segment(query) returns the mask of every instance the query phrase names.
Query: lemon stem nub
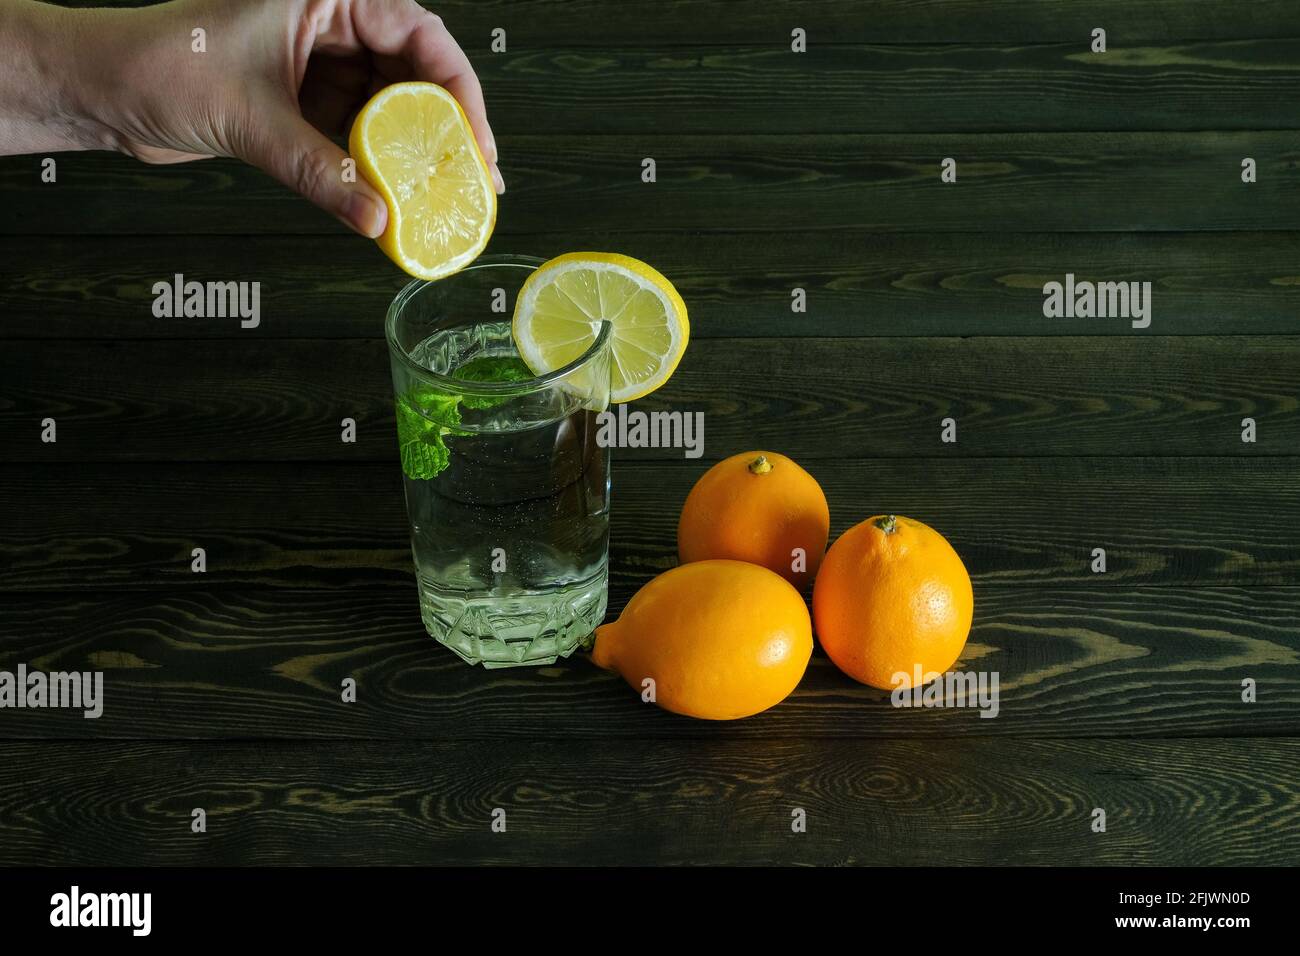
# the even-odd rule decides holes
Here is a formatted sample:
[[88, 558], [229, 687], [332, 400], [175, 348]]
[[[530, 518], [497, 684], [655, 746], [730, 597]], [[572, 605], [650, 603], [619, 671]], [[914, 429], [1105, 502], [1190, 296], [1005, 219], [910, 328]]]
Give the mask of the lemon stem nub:
[[887, 535], [893, 534], [897, 529], [897, 520], [896, 516], [891, 514], [881, 517], [876, 520], [875, 525]]
[[748, 470], [755, 475], [766, 474], [772, 470], [772, 465], [767, 459], [765, 455], [760, 455], [748, 464]]

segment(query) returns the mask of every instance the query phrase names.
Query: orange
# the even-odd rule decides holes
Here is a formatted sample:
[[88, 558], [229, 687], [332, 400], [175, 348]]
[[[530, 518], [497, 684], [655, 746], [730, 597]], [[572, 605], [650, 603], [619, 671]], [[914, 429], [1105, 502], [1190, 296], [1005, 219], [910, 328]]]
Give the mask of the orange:
[[776, 705], [792, 692], [805, 672], [813, 646], [810, 618], [803, 597], [778, 575], [756, 565], [728, 560], [708, 560], [679, 566], [654, 578], [634, 595], [618, 619], [597, 629], [592, 658], [598, 666], [619, 672], [628, 684], [644, 696], [653, 688], [655, 704], [673, 712], [702, 719], [723, 720], [747, 717]]
[[872, 517], [847, 531], [830, 547], [814, 586], [813, 613], [818, 639], [831, 660], [850, 677], [879, 689], [911, 688], [917, 666], [922, 674], [947, 672], [958, 659], [969, 633], [973, 614], [973, 594], [969, 576], [959, 556], [943, 536], [918, 520], [890, 515]]
[[813, 582], [825, 551], [829, 532], [829, 509], [822, 489], [811, 475], [788, 457], [777, 453], [753, 451], [735, 455], [716, 464], [699, 479], [687, 497], [680, 516], [678, 530], [678, 554], [682, 563], [711, 559], [731, 559], [758, 564], [778, 574], [802, 591]]

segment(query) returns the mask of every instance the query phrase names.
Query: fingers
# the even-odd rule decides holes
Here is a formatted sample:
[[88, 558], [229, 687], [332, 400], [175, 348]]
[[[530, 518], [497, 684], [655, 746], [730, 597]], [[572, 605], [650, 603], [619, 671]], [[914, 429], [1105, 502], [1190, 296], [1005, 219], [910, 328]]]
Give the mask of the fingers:
[[381, 196], [359, 176], [355, 182], [345, 182], [343, 176], [346, 153], [293, 110], [286, 109], [258, 125], [258, 139], [249, 143], [240, 157], [265, 171], [321, 208], [332, 214], [364, 236], [376, 239], [387, 225], [387, 207]]
[[358, 36], [373, 52], [383, 55], [399, 55], [409, 62], [417, 79], [439, 84], [449, 90], [464, 110], [479, 146], [489, 166], [498, 193], [504, 192], [505, 186], [498, 167], [498, 153], [495, 139], [488, 121], [481, 85], [466, 55], [438, 17], [421, 8], [414, 0], [353, 0], [353, 24]]
[[418, 78], [442, 85], [454, 95], [464, 110], [484, 155], [492, 164], [498, 160], [495, 140], [486, 116], [486, 108], [481, 85], [466, 55], [438, 17], [430, 16], [422, 20], [411, 36], [408, 51]]

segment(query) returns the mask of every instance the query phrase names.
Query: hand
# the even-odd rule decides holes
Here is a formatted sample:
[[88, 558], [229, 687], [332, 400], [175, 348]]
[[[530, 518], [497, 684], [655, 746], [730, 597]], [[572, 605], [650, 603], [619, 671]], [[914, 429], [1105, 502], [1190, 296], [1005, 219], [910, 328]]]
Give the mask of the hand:
[[[376, 91], [393, 82], [415, 79], [439, 83], [455, 96], [466, 113], [500, 193], [504, 190], [480, 85], [466, 56], [439, 19], [411, 0], [180, 0], [143, 9], [65, 10], [35, 4], [1, 7], [0, 26], [12, 17], [28, 28], [0, 41], [0, 54], [12, 42], [21, 47], [16, 72], [51, 74], [34, 78], [50, 90], [23, 111], [5, 102], [16, 77], [0, 77], [0, 132], [11, 132], [9, 145], [35, 139], [32, 148], [113, 148], [150, 163], [171, 163], [213, 156], [237, 157], [262, 169], [364, 235], [377, 237], [385, 227], [388, 212], [380, 195], [364, 181], [344, 182], [342, 162], [346, 155], [326, 134], [345, 136], [358, 110]], [[202, 28], [207, 52], [194, 52], [192, 31]]]

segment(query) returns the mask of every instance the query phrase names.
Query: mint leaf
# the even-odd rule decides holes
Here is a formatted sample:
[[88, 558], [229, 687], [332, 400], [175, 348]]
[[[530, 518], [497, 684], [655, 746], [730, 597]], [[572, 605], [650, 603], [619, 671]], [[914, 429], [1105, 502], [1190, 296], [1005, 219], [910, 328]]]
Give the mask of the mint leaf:
[[433, 478], [449, 465], [450, 451], [444, 440], [447, 435], [464, 433], [452, 427], [460, 423], [459, 396], [449, 396], [431, 389], [418, 389], [396, 399], [395, 406], [400, 459], [404, 473], [412, 479], [425, 480]]
[[[534, 373], [516, 356], [481, 356], [456, 369], [455, 377], [466, 381], [485, 382], [506, 382], [525, 381], [534, 377]], [[507, 396], [501, 398], [465, 396], [464, 401], [465, 407], [477, 410], [492, 408], [507, 400]]]
[[441, 437], [435, 435], [431, 443], [420, 440], [401, 443], [399, 447], [401, 464], [404, 472], [409, 478], [427, 480], [436, 476], [448, 467], [450, 458], [450, 451]]
[[[433, 478], [449, 466], [450, 450], [445, 440], [449, 436], [469, 434], [457, 427], [461, 424], [461, 407], [478, 410], [495, 407], [511, 397], [476, 397], [447, 394], [425, 386], [397, 397], [395, 404], [400, 457], [404, 473], [412, 479], [425, 480]], [[481, 356], [458, 368], [455, 377], [472, 382], [503, 382], [524, 381], [534, 377], [530, 369], [516, 356]]]

